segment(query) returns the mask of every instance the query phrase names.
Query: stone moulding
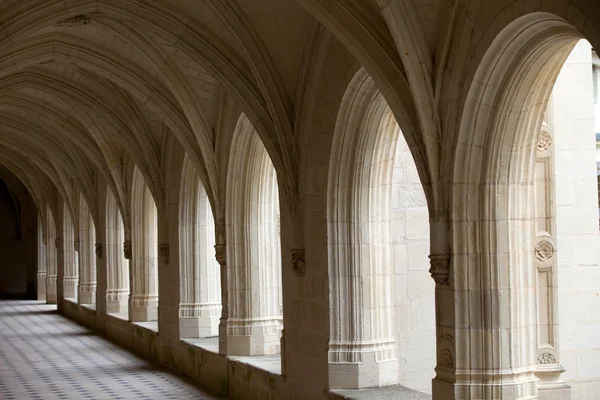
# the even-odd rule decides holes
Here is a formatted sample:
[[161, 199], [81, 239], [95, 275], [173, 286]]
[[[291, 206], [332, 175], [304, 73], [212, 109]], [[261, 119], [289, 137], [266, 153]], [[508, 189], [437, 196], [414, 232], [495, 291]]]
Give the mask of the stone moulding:
[[431, 266], [429, 271], [437, 285], [449, 286], [450, 270], [450, 255], [442, 254], [431, 254], [429, 257]]
[[305, 256], [305, 249], [291, 249], [292, 261], [292, 268], [296, 275], [301, 276], [305, 276], [306, 271]]
[[124, 256], [126, 259], [131, 260], [132, 256], [132, 244], [130, 240], [126, 240], [123, 244], [123, 248]]

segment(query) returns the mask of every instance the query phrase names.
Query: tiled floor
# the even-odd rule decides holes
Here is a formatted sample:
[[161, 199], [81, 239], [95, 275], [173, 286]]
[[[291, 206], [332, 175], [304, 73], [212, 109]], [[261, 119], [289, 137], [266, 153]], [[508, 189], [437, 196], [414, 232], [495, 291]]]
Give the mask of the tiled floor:
[[17, 300], [0, 301], [0, 400], [67, 399], [217, 399], [162, 366], [147, 361], [123, 349], [100, 336], [58, 314], [55, 306], [46, 305], [41, 302]]

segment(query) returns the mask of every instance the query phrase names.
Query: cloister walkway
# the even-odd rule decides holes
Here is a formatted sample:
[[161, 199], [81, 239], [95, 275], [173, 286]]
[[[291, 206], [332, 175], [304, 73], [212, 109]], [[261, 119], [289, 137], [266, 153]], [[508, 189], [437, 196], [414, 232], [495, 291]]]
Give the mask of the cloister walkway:
[[1, 300], [0, 305], [0, 398], [4, 400], [39, 399], [179, 399], [219, 399], [197, 387], [172, 371], [134, 355], [93, 332], [58, 314], [56, 307], [36, 301], [16, 300]]

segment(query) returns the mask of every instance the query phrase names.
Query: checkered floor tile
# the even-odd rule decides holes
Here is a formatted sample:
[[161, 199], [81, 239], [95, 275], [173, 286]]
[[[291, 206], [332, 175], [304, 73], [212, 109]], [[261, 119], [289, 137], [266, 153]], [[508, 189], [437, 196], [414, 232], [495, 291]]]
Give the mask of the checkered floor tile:
[[6, 300], [0, 302], [0, 400], [101, 399], [217, 399], [166, 368], [143, 359], [123, 349], [91, 331], [56, 313], [56, 307], [34, 301]]

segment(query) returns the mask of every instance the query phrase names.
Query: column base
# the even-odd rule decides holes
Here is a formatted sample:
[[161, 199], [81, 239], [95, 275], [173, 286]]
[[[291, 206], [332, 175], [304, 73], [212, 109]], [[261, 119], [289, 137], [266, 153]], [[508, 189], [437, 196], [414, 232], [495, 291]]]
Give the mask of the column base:
[[278, 319], [273, 320], [255, 321], [244, 320], [242, 324], [238, 323], [242, 321], [229, 320], [227, 325], [226, 354], [230, 356], [242, 356], [273, 355], [280, 354], [280, 350], [281, 324]]
[[46, 300], [46, 276], [45, 274], [43, 275], [38, 275], [37, 280], [37, 300]]
[[187, 338], [213, 337], [218, 335], [219, 331], [218, 327], [221, 310], [221, 306], [217, 304], [180, 304], [179, 315], [180, 337]]
[[537, 366], [536, 375], [540, 380], [537, 386], [538, 390], [538, 400], [571, 400], [571, 387], [564, 381], [560, 380], [560, 375], [566, 370], [560, 364], [556, 363], [550, 364], [542, 364]]
[[78, 303], [86, 305], [95, 304], [96, 300], [96, 284], [88, 284], [82, 285], [81, 283], [78, 287]]
[[123, 313], [128, 311], [128, 307], [129, 291], [125, 289], [108, 289], [106, 295], [106, 307], [107, 313]]
[[451, 400], [456, 399], [491, 399], [504, 400], [533, 399], [537, 399], [537, 385], [538, 381], [533, 373], [511, 374], [499, 372], [495, 373], [490, 373], [485, 376], [469, 376], [464, 374], [453, 383], [442, 381], [436, 378], [432, 382], [432, 397]]
[[57, 289], [56, 276], [52, 277], [47, 277], [46, 282], [46, 302], [49, 304], [57, 304]]
[[383, 341], [348, 344], [349, 343], [330, 343], [329, 355], [329, 389], [357, 389], [398, 384], [398, 363], [396, 353], [396, 345], [394, 340], [381, 340]]
[[64, 277], [63, 280], [63, 298], [68, 299], [76, 299], [77, 297], [77, 290], [78, 278], [76, 277]]
[[130, 298], [129, 311], [130, 321], [135, 322], [143, 322], [154, 321], [158, 320], [158, 300], [157, 296], [131, 296]]

